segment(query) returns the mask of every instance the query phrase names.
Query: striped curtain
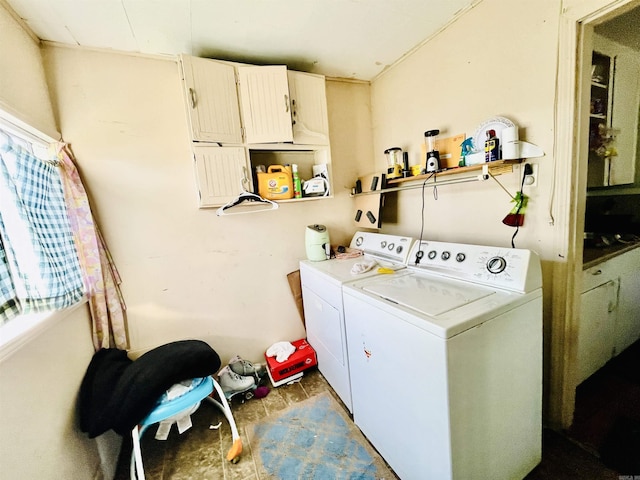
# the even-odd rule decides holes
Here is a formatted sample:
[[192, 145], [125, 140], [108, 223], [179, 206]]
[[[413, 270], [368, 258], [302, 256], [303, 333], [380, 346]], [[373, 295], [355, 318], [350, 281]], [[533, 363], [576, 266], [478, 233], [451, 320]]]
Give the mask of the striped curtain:
[[42, 161], [7, 137], [0, 146], [0, 324], [23, 314], [60, 309], [73, 305], [83, 297], [84, 289], [79, 263], [68, 218], [60, 176], [55, 166]]

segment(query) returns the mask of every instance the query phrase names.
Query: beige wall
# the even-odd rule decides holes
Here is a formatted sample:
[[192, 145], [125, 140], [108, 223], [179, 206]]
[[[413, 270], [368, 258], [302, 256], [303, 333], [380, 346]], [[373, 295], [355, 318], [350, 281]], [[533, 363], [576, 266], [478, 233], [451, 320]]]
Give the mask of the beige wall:
[[[530, 160], [539, 165], [538, 187], [524, 187], [530, 199], [524, 225], [516, 238], [516, 246], [536, 250], [544, 259], [553, 258], [554, 229], [549, 226], [548, 208], [551, 194], [554, 161], [553, 154], [555, 78], [559, 1], [519, 2], [504, 0], [484, 0], [444, 31], [426, 43], [413, 54], [374, 81], [372, 93], [375, 162], [378, 170], [384, 168], [384, 149], [397, 145], [410, 152], [410, 164], [425, 162], [419, 158], [425, 130], [439, 128], [442, 137], [463, 133], [471, 137], [482, 122], [494, 116], [505, 116], [520, 126], [520, 138], [536, 144], [544, 150], [546, 156]], [[512, 207], [511, 199], [494, 180], [438, 188], [438, 201], [434, 200], [431, 189], [426, 190], [424, 238], [509, 246], [514, 229], [500, 222]], [[397, 222], [388, 221], [384, 229], [416, 236], [420, 234], [421, 190], [417, 189], [397, 194]], [[520, 188], [520, 166], [512, 174], [499, 177], [500, 182], [513, 194]]]
[[[77, 429], [76, 400], [80, 384], [93, 354], [88, 310], [84, 304], [75, 309], [57, 314], [38, 335], [29, 335], [29, 339], [16, 350], [10, 350], [5, 346], [0, 352], [0, 422], [2, 429], [0, 440], [0, 475], [9, 478], [61, 478], [88, 479], [112, 478], [121, 439], [106, 434], [96, 441], [90, 439]], [[57, 130], [49, 97], [39, 46], [22, 28], [0, 3], [0, 107], [11, 117], [27, 123], [44, 134], [58, 139]]]
[[4, 6], [0, 0], [0, 37], [1, 41], [0, 56], [0, 64], [2, 71], [0, 78], [0, 109], [21, 121], [55, 139], [59, 139], [50, 101], [41, 58], [39, 43], [24, 29], [19, 21]]
[[71, 143], [108, 244], [123, 280], [122, 289], [126, 302], [131, 348], [136, 353], [179, 338], [200, 338], [210, 343], [225, 360], [236, 354], [253, 361], [261, 360], [265, 350], [276, 341], [293, 340], [306, 336], [287, 282], [287, 274], [297, 269], [299, 260], [305, 257], [304, 234], [306, 224], [327, 224], [333, 243], [345, 243], [352, 236], [349, 190], [341, 187], [353, 184], [358, 159], [368, 158], [370, 151], [368, 84], [327, 82], [336, 196], [332, 199], [281, 204], [279, 210], [246, 215], [216, 217], [215, 209], [198, 209], [179, 71], [175, 59], [138, 56], [50, 45], [45, 48], [45, 64], [53, 94], [53, 100], [65, 141]]
[[[79, 387], [93, 353], [87, 307], [86, 303], [68, 311], [60, 313], [49, 325], [20, 348], [8, 354], [4, 350], [0, 356], [0, 422], [2, 429], [0, 440], [0, 462], [3, 478], [28, 479], [47, 479], [60, 478], [86, 480], [102, 478], [100, 452], [96, 443], [79, 430], [76, 412]], [[109, 438], [104, 444], [105, 478], [112, 478], [120, 442]]]

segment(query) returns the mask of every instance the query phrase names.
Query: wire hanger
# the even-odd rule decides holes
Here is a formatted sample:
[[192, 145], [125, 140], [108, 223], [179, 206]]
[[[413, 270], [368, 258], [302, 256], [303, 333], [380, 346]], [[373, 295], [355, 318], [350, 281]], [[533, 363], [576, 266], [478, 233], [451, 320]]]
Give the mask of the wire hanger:
[[[274, 210], [279, 208], [279, 205], [275, 202], [264, 198], [257, 194], [247, 191], [245, 187], [248, 182], [246, 167], [243, 167], [243, 177], [241, 180], [241, 192], [237, 197], [218, 209], [216, 212], [216, 216], [232, 215], [248, 213], [256, 213], [261, 211]], [[255, 204], [267, 205], [271, 208], [254, 208]], [[237, 207], [236, 211], [231, 212], [230, 209], [234, 208]]]

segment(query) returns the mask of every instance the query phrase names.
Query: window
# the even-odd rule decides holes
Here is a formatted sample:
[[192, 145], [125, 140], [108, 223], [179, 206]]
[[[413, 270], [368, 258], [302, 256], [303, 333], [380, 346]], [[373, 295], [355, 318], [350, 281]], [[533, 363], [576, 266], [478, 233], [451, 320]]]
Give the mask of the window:
[[66, 208], [62, 184], [58, 170], [54, 163], [47, 159], [43, 146], [23, 141], [0, 128], [0, 328], [8, 322], [14, 323], [24, 319], [38, 317], [40, 313], [68, 307], [76, 303], [83, 297], [84, 289], [81, 271]]

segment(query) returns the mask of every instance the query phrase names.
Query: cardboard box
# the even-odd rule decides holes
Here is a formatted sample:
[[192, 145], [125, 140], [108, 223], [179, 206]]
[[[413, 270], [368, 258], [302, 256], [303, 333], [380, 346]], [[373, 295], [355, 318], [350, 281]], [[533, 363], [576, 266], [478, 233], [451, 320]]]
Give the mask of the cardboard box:
[[277, 362], [276, 357], [268, 357], [265, 352], [265, 357], [270, 376], [274, 385], [278, 382], [313, 366], [317, 365], [317, 356], [315, 351], [305, 339], [301, 339], [290, 343], [296, 348], [295, 352], [290, 355], [288, 359], [281, 363]]
[[290, 376], [286, 377], [279, 381], [275, 381], [273, 378], [269, 369], [267, 369], [267, 372], [270, 380], [273, 387], [276, 388], [282, 385], [295, 382], [296, 381], [300, 381], [298, 380], [303, 377], [304, 371], [299, 372]]
[[301, 281], [300, 274], [300, 270], [296, 270], [296, 271], [289, 273], [287, 277], [290, 288], [292, 294], [301, 319], [303, 324], [306, 329], [303, 301]]

